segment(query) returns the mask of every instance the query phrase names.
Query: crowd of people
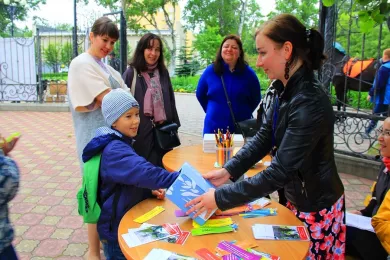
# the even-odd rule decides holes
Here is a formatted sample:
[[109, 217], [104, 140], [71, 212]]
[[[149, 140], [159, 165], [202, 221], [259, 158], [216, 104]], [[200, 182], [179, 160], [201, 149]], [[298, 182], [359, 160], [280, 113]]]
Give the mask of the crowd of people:
[[[203, 130], [204, 134], [227, 128], [232, 132], [238, 131], [236, 121], [249, 120], [261, 101], [258, 117], [262, 124], [255, 136], [242, 147], [239, 152], [220, 169], [211, 171], [203, 176], [217, 187], [187, 203], [191, 208], [187, 213], [208, 214], [215, 208], [226, 210], [278, 191], [283, 204], [300, 220], [306, 225], [310, 236], [310, 246], [307, 259], [344, 259], [346, 254], [365, 259], [385, 259], [390, 252], [390, 180], [388, 173], [390, 166], [390, 118], [386, 119], [378, 132], [383, 163], [373, 193], [373, 198], [366, 208], [352, 213], [371, 217], [376, 234], [347, 226], [345, 220], [345, 200], [344, 187], [337, 170], [334, 156], [333, 139], [335, 118], [330, 100], [317, 79], [316, 72], [325, 60], [323, 36], [315, 29], [305, 27], [294, 15], [282, 14], [270, 19], [258, 28], [255, 35], [256, 48], [258, 55], [256, 66], [262, 68], [272, 82], [262, 101], [260, 83], [254, 71], [245, 60], [245, 54], [240, 37], [228, 34], [222, 41], [213, 64], [209, 65], [199, 79], [196, 96], [206, 115]], [[115, 68], [102, 62], [112, 52], [119, 35], [118, 27], [108, 17], [100, 17], [93, 25], [89, 36], [90, 48], [72, 61], [68, 76], [68, 92], [76, 139], [77, 152], [82, 174], [85, 166], [95, 155], [100, 155], [98, 200], [101, 210], [97, 223], [88, 223], [89, 259], [100, 259], [101, 243], [106, 259], [126, 259], [119, 248], [117, 232], [120, 220], [129, 209], [144, 199], [154, 197], [164, 199], [166, 189], [174, 182], [179, 172], [170, 173], [162, 168], [162, 158], [171, 149], [162, 149], [156, 142], [155, 128], [173, 122], [180, 128], [180, 120], [176, 109], [174, 92], [163, 54], [164, 46], [160, 37], [152, 33], [147, 33], [141, 37], [125, 72], [122, 76]], [[7, 155], [15, 146], [17, 137], [10, 142], [2, 139], [0, 153], [0, 179], [0, 204], [0, 214], [5, 217], [0, 219], [0, 259], [17, 259], [12, 245], [13, 231], [8, 219], [7, 204], [15, 195], [19, 179], [17, 165]], [[238, 180], [246, 171], [267, 154], [271, 154], [272, 160], [270, 166], [252, 178]], [[386, 82], [385, 89], [390, 87], [390, 76], [382, 73], [377, 81]], [[225, 185], [229, 179], [235, 183]]]

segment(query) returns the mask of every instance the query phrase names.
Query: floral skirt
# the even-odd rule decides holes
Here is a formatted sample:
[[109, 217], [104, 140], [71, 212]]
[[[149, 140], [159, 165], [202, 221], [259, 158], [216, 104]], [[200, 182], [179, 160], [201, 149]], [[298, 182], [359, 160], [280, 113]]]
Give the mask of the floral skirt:
[[310, 237], [310, 246], [307, 258], [307, 260], [345, 259], [345, 242], [346, 236], [345, 213], [345, 199], [343, 194], [335, 204], [318, 212], [304, 212], [298, 211], [289, 201], [286, 206], [303, 222], [304, 222], [308, 229]]

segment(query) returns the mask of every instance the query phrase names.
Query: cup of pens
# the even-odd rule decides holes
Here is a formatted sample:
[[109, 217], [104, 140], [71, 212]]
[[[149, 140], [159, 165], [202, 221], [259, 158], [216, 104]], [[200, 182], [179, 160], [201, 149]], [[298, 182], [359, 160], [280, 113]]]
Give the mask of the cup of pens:
[[220, 168], [229, 160], [233, 157], [234, 146], [233, 139], [232, 135], [230, 133], [227, 129], [226, 134], [222, 134], [224, 133], [219, 129], [218, 128], [218, 133], [215, 133], [216, 143], [216, 148], [215, 146], [216, 152], [216, 160], [215, 167]]

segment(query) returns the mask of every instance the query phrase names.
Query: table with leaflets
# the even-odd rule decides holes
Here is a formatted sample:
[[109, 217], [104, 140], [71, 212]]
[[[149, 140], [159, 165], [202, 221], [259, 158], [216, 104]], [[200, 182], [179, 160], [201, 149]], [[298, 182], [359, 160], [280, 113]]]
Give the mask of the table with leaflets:
[[[165, 210], [147, 221], [148, 224], [161, 225], [168, 223], [177, 223], [182, 231], [190, 231], [194, 228], [192, 219], [188, 217], [176, 217], [175, 212], [179, 208], [168, 199], [160, 200], [151, 198], [143, 201], [132, 208], [125, 214], [120, 223], [118, 231], [119, 246], [127, 259], [143, 259], [154, 249], [162, 249], [199, 259], [201, 259], [195, 251], [206, 248], [214, 254], [218, 244], [222, 241], [233, 241], [249, 243], [256, 245], [255, 250], [278, 256], [282, 259], [304, 259], [308, 252], [309, 246], [309, 241], [269, 240], [255, 239], [252, 229], [253, 224], [265, 224], [295, 226], [300, 226], [305, 225], [289, 210], [273, 200], [267, 208], [277, 208], [277, 215], [257, 218], [244, 218], [238, 215], [230, 216], [238, 228], [235, 232], [194, 236], [190, 234], [184, 244], [174, 244], [160, 240], [133, 247], [129, 247], [122, 236], [127, 233], [129, 229], [139, 228], [142, 225], [134, 221], [142, 215], [160, 206]], [[168, 171], [178, 170], [184, 162], [188, 162], [199, 172], [203, 174], [213, 169], [213, 163], [215, 160], [215, 154], [202, 152], [202, 145], [197, 145], [177, 148], [169, 152], [164, 156], [163, 161], [164, 166]], [[251, 177], [267, 167], [263, 163], [259, 163], [245, 174]], [[270, 161], [269, 157], [262, 161]]]

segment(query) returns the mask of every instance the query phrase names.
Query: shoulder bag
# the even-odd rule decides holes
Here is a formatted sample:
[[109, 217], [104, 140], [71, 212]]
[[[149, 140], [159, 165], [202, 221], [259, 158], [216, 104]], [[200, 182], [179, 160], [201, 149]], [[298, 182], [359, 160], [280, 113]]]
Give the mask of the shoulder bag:
[[222, 74], [221, 77], [222, 84], [226, 98], [233, 121], [234, 124], [236, 128], [235, 134], [242, 134], [244, 139], [249, 137], [253, 137], [257, 132], [260, 128], [260, 123], [256, 118], [252, 118], [238, 122], [236, 120], [232, 109], [230, 100], [228, 96], [228, 95], [224, 81]]
[[[169, 150], [173, 149], [173, 148], [181, 145], [181, 143], [178, 134], [178, 126], [177, 124], [173, 122], [169, 123], [165, 122], [162, 124], [156, 125], [153, 118], [150, 118], [153, 128], [153, 132], [155, 140], [155, 142], [160, 149], [165, 150]], [[133, 77], [132, 85], [131, 92], [135, 94], [135, 91], [136, 69], [134, 68], [135, 73]], [[144, 96], [146, 92], [146, 89], [144, 89]], [[143, 83], [143, 87], [145, 87], [144, 85]]]

